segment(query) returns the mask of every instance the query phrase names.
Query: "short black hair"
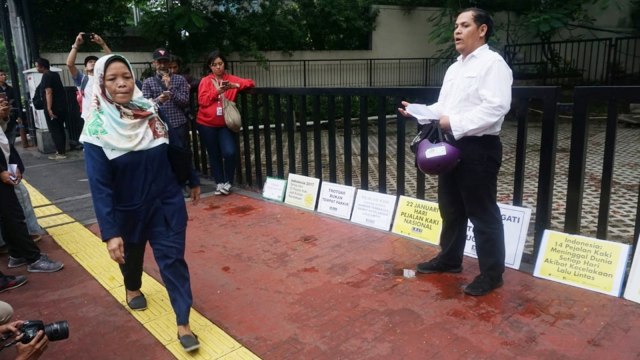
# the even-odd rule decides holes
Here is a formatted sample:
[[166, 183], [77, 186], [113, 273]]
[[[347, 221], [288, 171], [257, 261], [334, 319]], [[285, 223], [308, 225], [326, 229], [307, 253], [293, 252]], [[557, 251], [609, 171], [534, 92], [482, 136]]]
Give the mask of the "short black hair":
[[485, 42], [488, 42], [489, 38], [493, 35], [494, 31], [494, 22], [490, 14], [485, 10], [475, 7], [471, 7], [463, 10], [458, 13], [458, 15], [467, 12], [473, 12], [473, 17], [474, 23], [479, 27], [483, 24], [487, 26], [487, 30], [485, 36]]
[[97, 61], [99, 58], [98, 57], [93, 55], [91, 55], [87, 56], [84, 60], [84, 66], [86, 66], [88, 62], [92, 60]]
[[49, 68], [50, 70], [50, 63], [47, 59], [43, 58], [39, 58], [35, 60], [36, 63], [41, 66], [48, 70]]
[[226, 66], [227, 61], [225, 56], [218, 50], [213, 50], [207, 57], [207, 59], [205, 64], [205, 68], [210, 71], [210, 68], [209, 68], [212, 63], [216, 58], [220, 58]]

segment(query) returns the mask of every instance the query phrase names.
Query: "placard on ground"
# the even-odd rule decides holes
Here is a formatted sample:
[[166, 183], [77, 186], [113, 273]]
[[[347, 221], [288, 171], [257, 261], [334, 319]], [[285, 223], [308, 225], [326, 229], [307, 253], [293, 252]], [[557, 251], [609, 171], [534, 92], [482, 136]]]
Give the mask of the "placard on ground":
[[317, 197], [320, 180], [319, 179], [290, 173], [288, 178], [288, 182], [286, 190], [285, 203], [295, 206], [314, 211]]
[[[504, 204], [498, 204], [501, 213], [504, 231], [505, 245], [505, 266], [516, 269], [519, 269], [525, 245], [531, 214], [531, 209]], [[472, 257], [477, 258], [475, 239], [473, 231], [474, 227], [470, 221], [467, 227], [467, 241], [465, 247], [465, 255]]]
[[404, 235], [419, 240], [438, 245], [442, 224], [438, 203], [412, 198], [405, 196], [400, 196], [397, 208], [393, 222], [392, 232], [400, 235]]
[[387, 231], [390, 229], [391, 222], [395, 206], [396, 196], [364, 190], [359, 190], [357, 193], [351, 221], [363, 225]]
[[[624, 298], [636, 302], [640, 303], [640, 247], [636, 247], [631, 268], [627, 282], [626, 287], [624, 294]], [[640, 235], [638, 240], [640, 243]]]
[[322, 184], [318, 200], [318, 204], [317, 211], [323, 213], [345, 219], [350, 219], [353, 206], [356, 189], [355, 187], [326, 182], [325, 180]]
[[534, 271], [535, 276], [586, 289], [614, 296], [619, 296], [626, 266], [630, 245], [576, 235], [572, 235], [545, 229]]
[[264, 185], [262, 194], [263, 198], [277, 201], [282, 202], [284, 201], [285, 192], [287, 184], [287, 180], [270, 177], [267, 178]]

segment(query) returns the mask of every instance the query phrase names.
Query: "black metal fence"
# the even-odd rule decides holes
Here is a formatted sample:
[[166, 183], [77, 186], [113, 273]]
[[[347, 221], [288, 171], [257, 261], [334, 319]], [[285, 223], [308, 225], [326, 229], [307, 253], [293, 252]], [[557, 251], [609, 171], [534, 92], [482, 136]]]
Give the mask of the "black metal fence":
[[[238, 169], [238, 183], [259, 190], [267, 177], [286, 178], [291, 172], [372, 191], [435, 200], [436, 177], [426, 177], [413, 166], [413, 156], [407, 147], [416, 130], [415, 120], [396, 121], [396, 110], [401, 100], [428, 103], [436, 100], [439, 88], [258, 88], [241, 95], [239, 100], [244, 126], [239, 135], [240, 165]], [[556, 155], [559, 151], [557, 107], [560, 95], [559, 87], [514, 87], [513, 92], [513, 107], [507, 121], [516, 131], [513, 143], [505, 144], [505, 162], [510, 162], [508, 173], [501, 173], [501, 177], [510, 179], [512, 183], [500, 196], [502, 202], [533, 208], [533, 228], [530, 235], [533, 239], [533, 254], [537, 252], [543, 232], [550, 227], [552, 217], [565, 216], [565, 232], [580, 233], [580, 201], [585, 189], [580, 185], [584, 180], [584, 158], [587, 150], [585, 134], [588, 121], [586, 106], [591, 99], [599, 98], [614, 102], [640, 101], [640, 87], [606, 88], [577, 88], [571, 143], [571, 165], [568, 169], [566, 207], [560, 205], [566, 200], [558, 194], [564, 192], [556, 183]], [[603, 167], [601, 204], [597, 237], [605, 239], [609, 207], [609, 193], [613, 176], [611, 165]], [[610, 164], [615, 150], [616, 113], [609, 109], [607, 141], [604, 145], [604, 164]], [[199, 169], [206, 172], [208, 166], [204, 151], [195, 136], [194, 148]], [[636, 210], [634, 239], [638, 238], [640, 212]], [[640, 208], [640, 190], [636, 181], [637, 204]], [[532, 176], [532, 166], [537, 168]]]
[[618, 84], [637, 84], [640, 79], [640, 37], [624, 37], [622, 38], [612, 38], [568, 41], [557, 41], [545, 43], [528, 43], [508, 45], [504, 48], [505, 59], [512, 68], [515, 78], [519, 80], [531, 80], [540, 81], [543, 85]]

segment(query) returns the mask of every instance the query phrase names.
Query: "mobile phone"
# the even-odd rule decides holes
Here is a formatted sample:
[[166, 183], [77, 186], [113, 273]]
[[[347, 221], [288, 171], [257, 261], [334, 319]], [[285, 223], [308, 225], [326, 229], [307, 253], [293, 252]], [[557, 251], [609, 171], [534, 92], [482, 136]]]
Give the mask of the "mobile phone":
[[223, 87], [227, 87], [229, 85], [229, 81], [228, 80], [225, 80], [221, 81], [221, 86]]
[[83, 32], [83, 37], [85, 41], [88, 41], [92, 39], [94, 35], [93, 34], [92, 32]]
[[1, 93], [0, 94], [0, 100], [7, 100], [7, 94], [3, 92]]
[[170, 96], [171, 94], [171, 92], [169, 91], [163, 91], [162, 94], [166, 96]]

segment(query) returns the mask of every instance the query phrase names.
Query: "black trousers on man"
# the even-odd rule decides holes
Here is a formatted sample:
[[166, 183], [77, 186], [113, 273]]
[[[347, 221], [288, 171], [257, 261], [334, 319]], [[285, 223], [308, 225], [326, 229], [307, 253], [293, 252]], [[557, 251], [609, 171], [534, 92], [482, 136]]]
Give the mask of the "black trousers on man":
[[0, 226], [3, 238], [8, 247], [9, 255], [15, 258], [25, 258], [29, 264], [37, 261], [40, 257], [40, 251], [30, 236], [27, 227], [23, 210], [17, 197], [13, 186], [4, 183], [0, 183]]
[[439, 176], [438, 202], [443, 223], [440, 239], [441, 252], [438, 256], [443, 264], [456, 268], [462, 264], [466, 238], [468, 219], [473, 224], [476, 249], [481, 273], [495, 280], [500, 279], [504, 270], [505, 253], [504, 232], [500, 210], [496, 203], [497, 191], [497, 176], [502, 162], [502, 144], [498, 136], [487, 135], [479, 137], [465, 137], [457, 141], [455, 145], [461, 152], [461, 160], [454, 170]]
[[55, 119], [51, 119], [45, 109], [45, 116], [47, 125], [58, 154], [66, 154], [66, 139], [65, 124], [68, 115], [66, 112], [58, 111], [53, 111], [57, 117]]

